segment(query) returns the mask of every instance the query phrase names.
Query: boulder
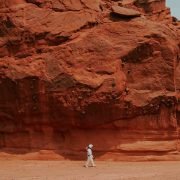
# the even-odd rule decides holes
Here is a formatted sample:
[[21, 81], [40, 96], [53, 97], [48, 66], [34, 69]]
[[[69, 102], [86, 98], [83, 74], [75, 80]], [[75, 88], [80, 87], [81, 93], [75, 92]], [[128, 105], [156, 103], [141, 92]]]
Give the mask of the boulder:
[[133, 17], [137, 17], [141, 16], [141, 13], [140, 12], [133, 9], [123, 7], [117, 6], [112, 6], [112, 12], [117, 15], [122, 17], [133, 18]]

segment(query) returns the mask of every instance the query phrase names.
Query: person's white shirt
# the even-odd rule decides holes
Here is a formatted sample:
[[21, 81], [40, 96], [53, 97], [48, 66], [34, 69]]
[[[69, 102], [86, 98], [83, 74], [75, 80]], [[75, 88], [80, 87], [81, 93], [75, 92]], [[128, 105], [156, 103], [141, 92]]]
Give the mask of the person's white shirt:
[[87, 154], [88, 156], [92, 156], [92, 152], [91, 148], [88, 148], [87, 150]]

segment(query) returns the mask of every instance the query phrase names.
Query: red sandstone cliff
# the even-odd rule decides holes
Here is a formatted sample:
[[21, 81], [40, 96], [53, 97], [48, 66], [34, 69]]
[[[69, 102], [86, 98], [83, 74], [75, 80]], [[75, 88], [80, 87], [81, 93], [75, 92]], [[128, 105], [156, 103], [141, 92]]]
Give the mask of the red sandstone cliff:
[[1, 152], [16, 153], [38, 152], [42, 150], [51, 150], [65, 158], [79, 158], [87, 143], [94, 143], [97, 158], [106, 159], [130, 159], [134, 158], [138, 160], [157, 159], [179, 159], [180, 149], [179, 141], [180, 137], [180, 105], [179, 101], [180, 81], [180, 43], [179, 22], [170, 16], [170, 11], [165, 5], [165, 0], [127, 0], [121, 1], [103, 0], [0, 0], [0, 148]]

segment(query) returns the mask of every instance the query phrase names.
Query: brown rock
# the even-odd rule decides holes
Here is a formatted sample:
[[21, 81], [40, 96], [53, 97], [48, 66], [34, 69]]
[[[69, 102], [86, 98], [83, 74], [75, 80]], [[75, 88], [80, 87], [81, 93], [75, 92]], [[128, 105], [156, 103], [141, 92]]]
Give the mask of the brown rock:
[[166, 1], [164, 0], [137, 0], [133, 3], [139, 8], [140, 8], [141, 12], [143, 10], [145, 12], [145, 16], [149, 16], [147, 17], [151, 19], [154, 21], [162, 21], [170, 23], [172, 22], [172, 18], [170, 14], [170, 9], [166, 7]]
[[113, 13], [117, 14], [118, 15], [123, 17], [127, 17], [132, 18], [133, 17], [137, 17], [141, 16], [141, 13], [135, 10], [131, 9], [118, 6], [112, 6], [112, 9]]

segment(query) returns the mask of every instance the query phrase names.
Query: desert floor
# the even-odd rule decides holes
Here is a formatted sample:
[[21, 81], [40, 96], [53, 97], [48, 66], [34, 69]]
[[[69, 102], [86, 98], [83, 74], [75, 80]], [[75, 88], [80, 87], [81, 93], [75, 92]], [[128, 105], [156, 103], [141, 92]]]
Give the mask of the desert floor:
[[171, 162], [167, 161], [161, 162], [155, 161], [157, 162], [122, 162], [96, 161], [96, 167], [91, 167], [87, 168], [83, 167], [84, 162], [80, 161], [34, 161], [28, 160], [30, 161], [8, 160], [0, 160], [0, 180], [162, 180], [180, 180], [180, 162]]

